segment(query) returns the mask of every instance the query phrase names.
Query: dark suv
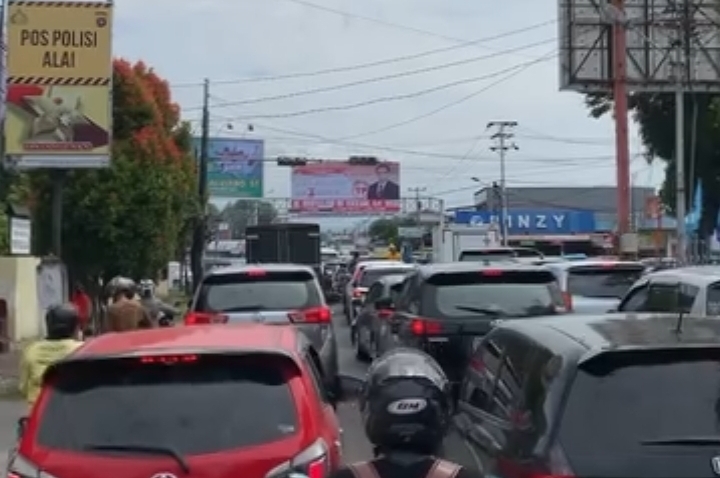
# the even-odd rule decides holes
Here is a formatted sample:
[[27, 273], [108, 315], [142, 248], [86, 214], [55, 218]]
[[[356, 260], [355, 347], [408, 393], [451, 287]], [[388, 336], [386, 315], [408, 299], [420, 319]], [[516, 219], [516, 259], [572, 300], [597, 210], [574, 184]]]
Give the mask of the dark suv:
[[308, 337], [319, 354], [325, 374], [326, 384], [331, 391], [337, 388], [338, 357], [336, 336], [332, 322], [332, 312], [326, 303], [316, 273], [311, 267], [291, 263], [235, 266], [213, 270], [204, 277], [192, 301], [184, 325], [193, 325], [255, 322], [265, 324], [294, 326]]
[[563, 298], [553, 272], [541, 267], [509, 263], [484, 265], [479, 263], [446, 263], [421, 266], [406, 276], [395, 304], [393, 314], [381, 323], [377, 338], [377, 345], [381, 353], [398, 345], [420, 348], [435, 358], [454, 382], [460, 381], [475, 341], [488, 333], [498, 319], [526, 318], [564, 312]]
[[487, 474], [503, 478], [548, 477], [645, 477], [649, 478], [718, 477], [720, 471], [720, 321], [689, 317], [679, 324], [677, 316], [649, 316], [567, 315], [527, 321], [508, 321], [500, 324], [478, 344], [463, 381], [455, 425], [482, 461]]

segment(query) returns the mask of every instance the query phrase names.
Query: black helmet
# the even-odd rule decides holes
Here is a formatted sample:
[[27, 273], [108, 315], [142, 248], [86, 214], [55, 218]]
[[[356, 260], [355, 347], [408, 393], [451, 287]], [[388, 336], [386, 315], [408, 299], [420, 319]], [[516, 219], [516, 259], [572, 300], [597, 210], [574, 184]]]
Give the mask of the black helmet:
[[79, 316], [77, 308], [72, 304], [63, 304], [50, 307], [46, 313], [46, 326], [48, 339], [53, 340], [59, 340], [73, 337], [77, 329], [79, 320]]
[[369, 368], [366, 382], [360, 397], [360, 409], [367, 437], [379, 452], [405, 451], [423, 454], [434, 454], [445, 436], [450, 417], [451, 405], [451, 386], [446, 376], [438, 364], [428, 355], [415, 349], [398, 348], [390, 351], [376, 360]]

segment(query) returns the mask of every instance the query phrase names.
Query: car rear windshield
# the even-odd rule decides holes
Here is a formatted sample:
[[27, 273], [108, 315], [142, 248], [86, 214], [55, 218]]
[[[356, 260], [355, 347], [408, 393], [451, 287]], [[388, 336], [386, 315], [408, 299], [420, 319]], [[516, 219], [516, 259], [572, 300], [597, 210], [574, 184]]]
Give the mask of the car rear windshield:
[[241, 356], [187, 355], [171, 357], [151, 362], [142, 358], [82, 362], [70, 364], [60, 370], [51, 383], [52, 389], [42, 415], [36, 440], [41, 445], [52, 449], [93, 452], [92, 448], [119, 446], [143, 446], [167, 448], [182, 455], [207, 454], [272, 442], [292, 436], [298, 432], [299, 426], [296, 409], [288, 381], [296, 370], [287, 358], [264, 355]]
[[448, 317], [466, 317], [481, 314], [519, 317], [543, 315], [554, 313], [557, 307], [562, 306], [562, 297], [554, 275], [548, 271], [488, 271], [436, 274], [427, 281], [427, 290], [425, 302], [433, 316]]
[[519, 256], [513, 249], [486, 249], [480, 250], [464, 251], [460, 253], [459, 260], [461, 262], [473, 262], [506, 259], [517, 257]]
[[297, 271], [295, 272], [270, 272], [259, 274], [255, 273], [221, 274], [209, 277], [203, 282], [195, 309], [199, 311], [214, 312], [228, 312], [248, 310], [282, 310], [299, 309], [322, 305], [322, 297], [313, 274], [307, 271]]
[[643, 265], [609, 265], [585, 266], [573, 267], [569, 269], [567, 282], [568, 292], [572, 295], [593, 298], [622, 298], [636, 280], [640, 278], [644, 269]]
[[[720, 351], [697, 350], [687, 352], [670, 350], [662, 353], [648, 353], [643, 357], [630, 355], [621, 361], [606, 367], [601, 357], [593, 370], [580, 370], [571, 386], [569, 398], [561, 420], [559, 438], [573, 470], [580, 476], [609, 476], [597, 472], [612, 463], [630, 463], [634, 459], [647, 458], [678, 451], [692, 453], [700, 450], [717, 451], [717, 443], [711, 447], [691, 440], [718, 436], [720, 429]], [[651, 445], [651, 441], [676, 440], [689, 440], [678, 447]], [[645, 476], [674, 476], [667, 470], [651, 470]]]
[[390, 275], [395, 275], [409, 272], [414, 269], [410, 267], [406, 268], [400, 268], [397, 267], [393, 268], [367, 268], [363, 271], [359, 281], [359, 287], [369, 287], [380, 278]]

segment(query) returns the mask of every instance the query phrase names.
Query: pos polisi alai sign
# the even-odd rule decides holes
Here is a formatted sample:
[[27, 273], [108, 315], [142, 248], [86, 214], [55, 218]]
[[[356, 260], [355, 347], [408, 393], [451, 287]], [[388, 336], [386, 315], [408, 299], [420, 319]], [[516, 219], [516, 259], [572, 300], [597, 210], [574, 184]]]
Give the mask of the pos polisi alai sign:
[[112, 38], [112, 4], [107, 2], [17, 1], [9, 0], [7, 7], [7, 107], [5, 126], [6, 154], [20, 167], [51, 167], [62, 168], [106, 166], [109, 162], [111, 138]]

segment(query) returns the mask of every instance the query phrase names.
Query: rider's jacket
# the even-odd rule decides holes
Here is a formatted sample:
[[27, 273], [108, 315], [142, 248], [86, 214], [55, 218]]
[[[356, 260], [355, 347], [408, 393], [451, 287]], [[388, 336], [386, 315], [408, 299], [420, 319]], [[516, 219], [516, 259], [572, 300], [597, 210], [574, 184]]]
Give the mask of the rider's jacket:
[[106, 317], [105, 332], [122, 332], [153, 327], [153, 321], [149, 313], [138, 301], [132, 300], [121, 300], [108, 306]]
[[42, 381], [43, 375], [49, 366], [64, 358], [81, 346], [84, 342], [73, 339], [63, 339], [59, 340], [41, 340], [33, 343], [25, 349], [20, 364], [19, 389], [27, 401], [31, 407], [39, 396], [42, 386]]
[[382, 457], [369, 461], [348, 465], [331, 474], [328, 478], [484, 478], [482, 471], [472, 470], [450, 462], [432, 457], [425, 457], [418, 460], [402, 461]]

